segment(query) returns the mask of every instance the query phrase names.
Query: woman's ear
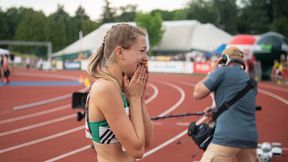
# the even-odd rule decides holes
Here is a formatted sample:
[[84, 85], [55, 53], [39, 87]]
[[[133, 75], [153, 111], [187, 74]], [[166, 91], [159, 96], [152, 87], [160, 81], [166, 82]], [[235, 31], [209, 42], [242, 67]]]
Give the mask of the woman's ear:
[[118, 45], [115, 49], [115, 53], [118, 58], [123, 59], [124, 58], [123, 53], [123, 48], [119, 46]]

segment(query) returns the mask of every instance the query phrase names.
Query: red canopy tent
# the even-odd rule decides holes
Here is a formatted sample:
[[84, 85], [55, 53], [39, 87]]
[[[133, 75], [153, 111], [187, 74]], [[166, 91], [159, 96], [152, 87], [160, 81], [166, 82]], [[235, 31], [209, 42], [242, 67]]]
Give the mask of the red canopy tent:
[[244, 35], [238, 35], [234, 36], [230, 42], [227, 44], [234, 44], [249, 45], [253, 45], [256, 41], [256, 40], [255, 36], [246, 34], [242, 34]]
[[244, 60], [248, 60], [252, 59], [252, 54], [253, 56], [252, 52], [253, 46], [256, 42], [256, 40], [255, 36], [246, 34], [240, 34], [242, 35], [237, 35], [232, 38], [228, 44], [226, 48], [231, 46], [235, 46], [239, 48], [244, 52], [245, 56]]

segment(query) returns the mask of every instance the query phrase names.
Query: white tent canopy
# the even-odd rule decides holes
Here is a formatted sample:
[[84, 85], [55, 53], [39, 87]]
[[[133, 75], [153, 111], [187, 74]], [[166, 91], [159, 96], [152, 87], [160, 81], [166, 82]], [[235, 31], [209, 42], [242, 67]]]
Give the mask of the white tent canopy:
[[212, 51], [217, 48], [220, 44], [226, 43], [231, 39], [231, 35], [220, 29], [211, 24], [202, 24], [197, 21], [193, 20], [185, 20], [181, 21], [163, 21], [164, 34], [161, 43], [154, 49], [161, 51], [188, 51], [194, 49], [204, 51]]
[[0, 55], [9, 55], [10, 53], [11, 52], [5, 49], [0, 48]]
[[[193, 20], [184, 20], [180, 21], [164, 21], [162, 25], [164, 30], [163, 38], [158, 46], [153, 49], [160, 51], [189, 51], [193, 49], [197, 50], [206, 51], [212, 51], [217, 48], [220, 44], [226, 43], [231, 39], [231, 35], [220, 29], [211, 24], [202, 24], [197, 21]], [[88, 50], [93, 52], [99, 48], [103, 41], [104, 36], [111, 27], [117, 23], [109, 23], [101, 26], [97, 29], [92, 32], [81, 39], [68, 46], [62, 50], [55, 53], [51, 56], [54, 57], [64, 55], [68, 55], [73, 53], [77, 53]], [[130, 22], [131, 26], [136, 24], [134, 22]]]
[[[52, 57], [59, 56], [67, 54], [77, 53], [83, 51], [89, 50], [90, 51], [94, 51], [98, 49], [103, 42], [104, 37], [109, 29], [113, 26], [111, 25], [115, 25], [117, 23], [106, 23], [108, 24], [104, 24], [97, 29], [87, 35], [81, 39], [73, 43], [62, 50], [57, 52], [54, 54], [52, 54]], [[130, 22], [129, 24], [131, 24]], [[134, 24], [135, 26], [135, 23]]]

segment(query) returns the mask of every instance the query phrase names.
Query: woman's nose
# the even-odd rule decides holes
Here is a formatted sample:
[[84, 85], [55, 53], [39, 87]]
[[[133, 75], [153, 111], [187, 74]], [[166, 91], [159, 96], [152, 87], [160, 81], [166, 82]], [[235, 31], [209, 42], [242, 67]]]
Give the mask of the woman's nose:
[[148, 56], [146, 52], [142, 59], [144, 61], [148, 61]]

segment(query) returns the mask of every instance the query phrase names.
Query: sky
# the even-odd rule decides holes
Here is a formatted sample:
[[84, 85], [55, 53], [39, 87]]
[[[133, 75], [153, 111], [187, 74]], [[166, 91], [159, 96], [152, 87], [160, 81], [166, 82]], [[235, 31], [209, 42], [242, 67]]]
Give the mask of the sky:
[[[85, 9], [86, 13], [90, 18], [90, 19], [95, 20], [99, 19], [103, 9], [104, 4], [104, 0], [0, 0], [0, 7], [5, 11], [11, 7], [20, 7], [33, 8], [34, 10], [41, 11], [45, 12], [43, 13], [48, 16], [49, 14], [54, 13], [57, 9], [57, 5], [60, 4], [64, 6], [64, 10], [72, 16], [74, 16], [75, 12], [80, 5]], [[111, 6], [117, 8], [130, 4], [137, 5], [137, 10], [146, 12], [150, 11], [154, 9], [161, 9], [170, 11], [176, 9], [183, 8], [191, 0], [110, 0]]]

